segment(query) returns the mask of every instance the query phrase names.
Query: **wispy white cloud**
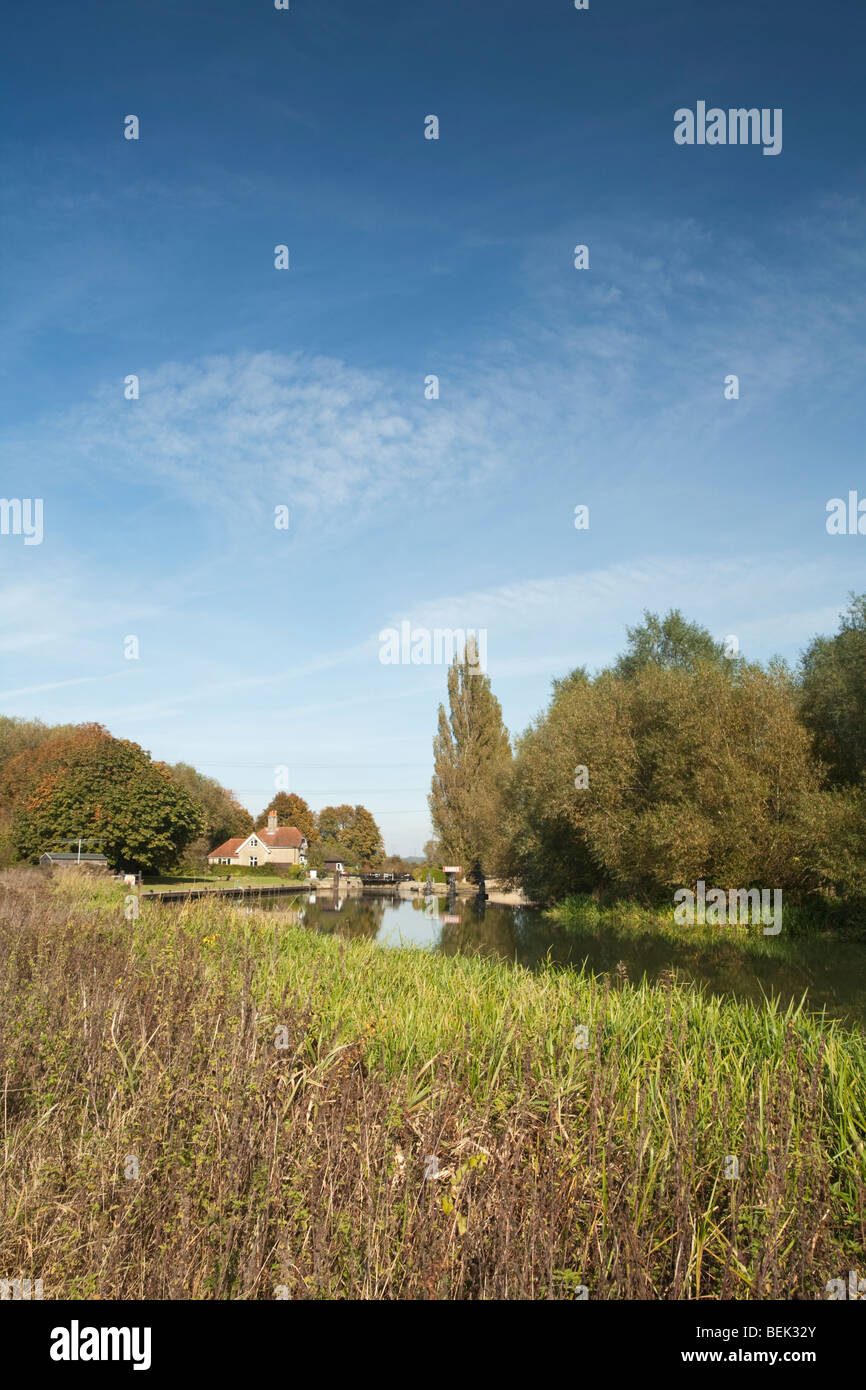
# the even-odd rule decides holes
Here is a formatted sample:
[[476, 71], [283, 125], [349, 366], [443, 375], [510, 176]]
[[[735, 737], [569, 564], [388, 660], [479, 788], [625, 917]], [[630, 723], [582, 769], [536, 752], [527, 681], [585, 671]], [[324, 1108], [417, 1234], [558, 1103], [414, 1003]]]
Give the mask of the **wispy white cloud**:
[[13, 689], [4, 690], [0, 691], [0, 700], [42, 693], [68, 687], [121, 678], [129, 678], [133, 673], [131, 667], [119, 671], [73, 678]]
[[140, 585], [135, 580], [121, 576], [113, 581], [114, 592], [106, 596], [98, 575], [86, 573], [82, 562], [49, 559], [35, 580], [7, 582], [0, 587], [0, 651], [26, 651], [33, 648], [53, 648], [67, 656], [82, 652], [82, 637], [114, 627], [120, 636], [128, 630], [123, 624], [158, 617], [163, 606], [151, 596], [142, 595]]
[[547, 673], [555, 675], [575, 664], [601, 665], [609, 661], [626, 643], [626, 627], [636, 623], [645, 607], [663, 612], [676, 606], [711, 629], [719, 639], [734, 633], [745, 655], [766, 657], [776, 651], [803, 647], [816, 632], [834, 630], [842, 603], [815, 604], [815, 597], [831, 585], [825, 568], [816, 561], [805, 563], [796, 553], [765, 553], [710, 558], [700, 553], [655, 557], [551, 577], [542, 577], [422, 602], [409, 607], [413, 626], [432, 628], [487, 628], [489, 669], [497, 679]]
[[[856, 312], [865, 303], [862, 275], [844, 284], [818, 270], [806, 293], [796, 256], [772, 263], [751, 244], [730, 239], [720, 247], [713, 230], [691, 219], [647, 226], [639, 250], [615, 228], [598, 224], [591, 271], [572, 274], [567, 297], [557, 267], [568, 244], [567, 228], [555, 228], [521, 248], [532, 313], [513, 312], [507, 332], [464, 362], [458, 346], [440, 365], [442, 398], [425, 401], [422, 377], [399, 365], [389, 370], [361, 368], [335, 358], [265, 351], [213, 356], [141, 369], [141, 399], [125, 401], [119, 380], [104, 384], [82, 405], [4, 434], [3, 447], [9, 468], [23, 470], [34, 463], [60, 479], [77, 472], [119, 487], [142, 482], [199, 513], [216, 515], [228, 536], [239, 515], [266, 520], [280, 502], [314, 520], [319, 535], [362, 526], [383, 507], [411, 506], [423, 497], [430, 511], [447, 501], [480, 497], [483, 486], [518, 485], [536, 470], [555, 471], [578, 451], [583, 464], [616, 468], [610, 485], [621, 487], [655, 467], [679, 471], [690, 457], [703, 458], [758, 411], [765, 419], [800, 381], [835, 392], [862, 378], [866, 360]], [[860, 225], [863, 208], [816, 209], [806, 225], [820, 228], [828, 253], [856, 255], [851, 225]], [[741, 376], [741, 398], [732, 410], [718, 409], [726, 372]]]
[[313, 512], [323, 529], [336, 509], [362, 516], [384, 500], [407, 496], [420, 487], [435, 495], [481, 480], [492, 465], [487, 414], [464, 399], [461, 410], [423, 399], [423, 379], [354, 369], [337, 360], [266, 352], [167, 364], [141, 375], [141, 395], [138, 401], [125, 401], [120, 382], [103, 387], [89, 402], [39, 426], [7, 438], [6, 447], [13, 464], [37, 452], [44, 466], [68, 469], [74, 461], [103, 477], [160, 485], [197, 508], [215, 510], [232, 519], [241, 513], [271, 514], [278, 503]]

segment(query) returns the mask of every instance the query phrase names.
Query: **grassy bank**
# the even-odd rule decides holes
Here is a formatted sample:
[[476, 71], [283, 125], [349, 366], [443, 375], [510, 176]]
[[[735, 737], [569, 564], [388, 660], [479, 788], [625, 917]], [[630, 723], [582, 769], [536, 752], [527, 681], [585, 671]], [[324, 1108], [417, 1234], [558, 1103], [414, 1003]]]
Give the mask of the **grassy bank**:
[[866, 940], [866, 925], [862, 904], [851, 904], [839, 899], [818, 899], [807, 904], [783, 902], [781, 930], [778, 936], [765, 936], [761, 923], [712, 925], [706, 924], [679, 924], [675, 922], [673, 904], [649, 906], [630, 900], [601, 901], [589, 894], [572, 895], [546, 911], [548, 916], [562, 926], [577, 932], [602, 930], [628, 936], [647, 935], [672, 941], [705, 944], [718, 942], [721, 937], [736, 942], [742, 949], [763, 951], [780, 939], [811, 938]]
[[[139, 921], [124, 920], [122, 888], [13, 873], [0, 876], [0, 1084], [3, 1088], [2, 1275], [42, 1277], [46, 1297], [272, 1298], [279, 1288], [293, 1298], [568, 1298], [581, 1283], [597, 1298], [821, 1298], [827, 1280], [866, 1263], [866, 1040], [797, 1012], [715, 1000], [674, 984], [654, 989], [559, 970], [532, 974], [488, 959], [439, 956], [317, 934], [217, 902], [145, 908]], [[725, 1178], [727, 1155], [738, 1158], [740, 1178]]]
[[230, 881], [224, 880], [166, 879], [147, 881], [143, 884], [143, 892], [172, 892], [192, 890], [217, 890], [223, 892], [242, 889], [254, 891], [264, 887], [280, 887], [297, 889], [300, 881], [276, 876], [263, 876], [259, 878], [245, 878], [239, 875], [233, 877]]
[[306, 873], [302, 871], [294, 874], [269, 872], [261, 869], [245, 869], [240, 867], [230, 866], [218, 871], [187, 874], [182, 873], [145, 876], [143, 884], [144, 891], [157, 890], [180, 889], [211, 886], [225, 888], [235, 886], [274, 886], [306, 880]]

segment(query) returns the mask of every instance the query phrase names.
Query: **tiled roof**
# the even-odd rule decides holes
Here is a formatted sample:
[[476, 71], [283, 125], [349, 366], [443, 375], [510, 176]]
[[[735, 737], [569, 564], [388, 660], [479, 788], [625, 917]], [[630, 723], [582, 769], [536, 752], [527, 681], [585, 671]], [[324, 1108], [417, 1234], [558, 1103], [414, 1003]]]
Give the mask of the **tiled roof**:
[[265, 845], [272, 847], [281, 847], [300, 848], [305, 837], [294, 827], [283, 827], [271, 832], [265, 828], [255, 832]]
[[[257, 837], [261, 844], [267, 848], [279, 847], [300, 849], [304, 841], [304, 836], [295, 827], [284, 827], [271, 831], [264, 829], [258, 830], [250, 833]], [[209, 852], [209, 858], [220, 857], [234, 857], [239, 849], [251, 836], [232, 838]]]
[[209, 857], [230, 857], [234, 856], [247, 837], [240, 837], [228, 840], [216, 848], [209, 852]]

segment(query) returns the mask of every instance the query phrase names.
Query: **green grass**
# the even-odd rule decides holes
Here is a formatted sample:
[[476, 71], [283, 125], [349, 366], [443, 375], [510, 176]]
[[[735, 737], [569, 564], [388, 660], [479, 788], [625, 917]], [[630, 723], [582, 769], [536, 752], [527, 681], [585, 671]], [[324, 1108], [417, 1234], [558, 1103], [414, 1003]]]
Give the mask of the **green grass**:
[[143, 892], [194, 889], [219, 888], [227, 889], [244, 887], [253, 888], [260, 886], [293, 886], [303, 881], [277, 875], [251, 875], [233, 874], [230, 881], [216, 877], [209, 879], [198, 878], [168, 877], [144, 880]]
[[764, 935], [761, 924], [740, 925], [679, 924], [675, 922], [673, 905], [649, 906], [625, 899], [603, 902], [588, 894], [572, 895], [546, 911], [546, 915], [561, 926], [576, 932], [593, 932], [599, 930], [625, 936], [643, 936], [662, 937], [673, 942], [702, 946], [717, 943], [721, 936], [736, 943], [746, 951], [764, 952], [780, 939], [805, 938], [866, 940], [866, 930], [859, 905], [848, 904], [841, 900], [822, 899], [805, 905], [783, 901], [782, 932], [776, 937]]
[[[4, 1118], [7, 1205], [0, 1232], [8, 1269], [47, 1275], [46, 1297], [270, 1297], [279, 1283], [294, 1297], [564, 1298], [582, 1281], [596, 1298], [823, 1297], [826, 1280], [866, 1264], [866, 1038], [799, 1009], [718, 999], [669, 980], [656, 987], [560, 969], [525, 970], [490, 958], [450, 956], [315, 933], [269, 915], [206, 899], [174, 909], [145, 904], [137, 921], [123, 918], [123, 887], [57, 881], [49, 898], [42, 883], [0, 875], [0, 1080], [14, 1099]], [[128, 1152], [141, 1154], [143, 1181], [126, 1184], [118, 1167]], [[437, 1155], [442, 1178], [425, 1181], [426, 1156]], [[741, 1164], [737, 1181], [724, 1177], [728, 1154]]]
[[[265, 913], [244, 917], [194, 901], [175, 914], [173, 931], [162, 916], [146, 912], [136, 928], [135, 949], [142, 962], [162, 959], [168, 967], [182, 937], [206, 943], [238, 983], [251, 953], [261, 965], [253, 994], [261, 1006], [287, 992], [310, 1003], [314, 1022], [311, 1039], [316, 1051], [331, 1041], [348, 1042], [376, 1027], [366, 1049], [367, 1063], [381, 1068], [385, 1076], [409, 1075], [445, 1055], [452, 1059], [453, 1075], [485, 1101], [503, 1086], [521, 1084], [527, 1064], [536, 1080], [570, 1090], [585, 1061], [572, 1045], [576, 1025], [587, 1024], [607, 1053], [615, 1039], [631, 1070], [619, 1073], [627, 1089], [647, 1061], [654, 1062], [673, 1029], [682, 1031], [679, 1078], [686, 1093], [711, 1079], [710, 1050], [724, 1057], [742, 1092], [753, 1084], [756, 1067], [768, 1078], [781, 1060], [790, 1031], [810, 1067], [823, 1055], [847, 1054], [860, 1061], [866, 1086], [866, 1040], [832, 1023], [824, 1023], [793, 1005], [785, 1009], [771, 1002], [758, 1009], [748, 1002], [719, 998], [688, 987], [657, 988], [645, 983], [612, 988], [606, 979], [557, 967], [533, 972], [486, 956], [447, 956], [414, 948], [383, 948], [373, 941], [310, 933], [305, 927], [277, 924]], [[840, 1119], [837, 1141], [847, 1149], [853, 1139], [848, 1115]], [[854, 1094], [856, 1071], [840, 1062], [832, 1064], [850, 1078]], [[866, 1136], [865, 1111], [857, 1106], [858, 1132]], [[527, 1039], [535, 1044], [530, 1066], [524, 1053]]]

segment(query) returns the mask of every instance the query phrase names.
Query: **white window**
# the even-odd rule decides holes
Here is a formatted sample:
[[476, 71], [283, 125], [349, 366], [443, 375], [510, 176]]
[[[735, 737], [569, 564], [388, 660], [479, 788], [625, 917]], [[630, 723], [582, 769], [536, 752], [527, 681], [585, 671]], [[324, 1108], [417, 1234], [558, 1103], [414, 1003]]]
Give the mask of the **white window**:
[[250, 846], [254, 848], [258, 846], [258, 842], [256, 838], [252, 837], [249, 842]]
[[250, 857], [249, 863], [252, 868], [258, 866], [258, 857], [254, 855]]

